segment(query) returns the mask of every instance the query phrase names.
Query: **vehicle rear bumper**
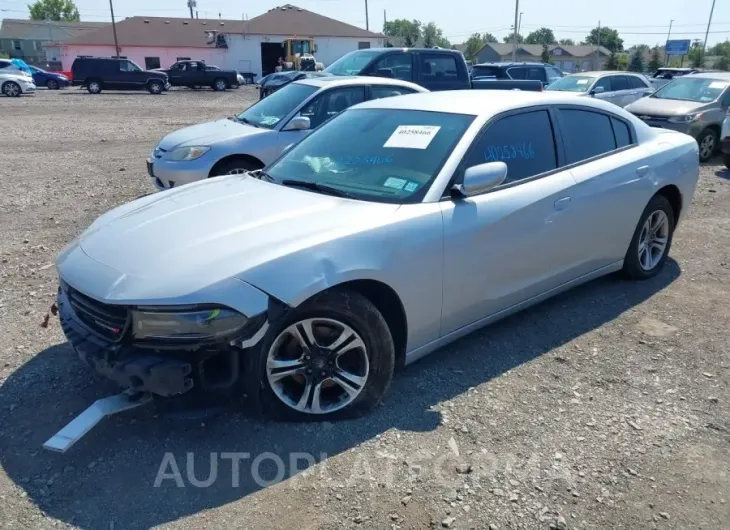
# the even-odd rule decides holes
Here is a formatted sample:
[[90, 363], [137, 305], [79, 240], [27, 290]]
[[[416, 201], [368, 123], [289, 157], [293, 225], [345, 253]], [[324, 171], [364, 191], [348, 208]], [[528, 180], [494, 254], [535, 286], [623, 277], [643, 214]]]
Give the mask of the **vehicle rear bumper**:
[[147, 172], [152, 179], [154, 185], [161, 190], [168, 189], [208, 178], [213, 164], [207, 160], [202, 163], [197, 160], [191, 161], [167, 161], [150, 157], [146, 160]]

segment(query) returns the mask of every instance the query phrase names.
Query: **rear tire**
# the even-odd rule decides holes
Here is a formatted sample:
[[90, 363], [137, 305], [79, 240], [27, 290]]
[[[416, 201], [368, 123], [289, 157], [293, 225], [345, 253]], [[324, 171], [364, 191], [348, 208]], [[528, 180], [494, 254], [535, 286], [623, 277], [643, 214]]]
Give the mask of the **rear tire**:
[[249, 159], [239, 158], [240, 159], [235, 159], [220, 165], [213, 168], [210, 177], [238, 174], [243, 174], [260, 169], [264, 166]]
[[[379, 403], [391, 384], [395, 365], [395, 348], [389, 328], [383, 316], [369, 300], [358, 293], [347, 290], [332, 290], [316, 296], [273, 322], [259, 345], [247, 354], [244, 372], [244, 391], [250, 399], [253, 410], [269, 418], [287, 421], [329, 421], [357, 417], [369, 411]], [[283, 372], [297, 371], [282, 377]]]
[[99, 94], [101, 93], [103, 88], [102, 85], [101, 81], [96, 79], [92, 79], [87, 82], [87, 89], [90, 94]]
[[213, 90], [218, 91], [225, 91], [228, 86], [226, 80], [223, 78], [217, 78], [219, 79], [215, 79], [212, 86]]
[[163, 84], [159, 81], [150, 81], [147, 86], [147, 88], [150, 93], [150, 94], [157, 95], [162, 94], [164, 88]]
[[55, 80], [51, 79], [47, 81], [46, 85], [49, 90], [58, 90], [59, 88], [59, 83]]
[[623, 275], [632, 280], [644, 280], [655, 276], [662, 270], [671, 248], [676, 221], [673, 209], [667, 198], [662, 195], [655, 195], [649, 202], [641, 216], [624, 259]]
[[699, 148], [699, 158], [700, 162], [707, 162], [714, 154], [718, 144], [718, 133], [712, 129], [707, 129], [698, 136], [697, 141]]

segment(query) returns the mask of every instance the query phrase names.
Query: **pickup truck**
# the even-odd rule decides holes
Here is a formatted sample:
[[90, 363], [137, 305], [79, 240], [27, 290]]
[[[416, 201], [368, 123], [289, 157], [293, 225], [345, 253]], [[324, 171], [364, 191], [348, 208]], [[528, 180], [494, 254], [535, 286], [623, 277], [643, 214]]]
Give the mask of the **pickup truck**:
[[[508, 79], [502, 80], [471, 80], [465, 57], [460, 51], [437, 48], [383, 48], [379, 49], [364, 49], [350, 52], [333, 63], [318, 75], [353, 76], [370, 76], [392, 78], [415, 83], [431, 91], [475, 89], [524, 90], [542, 90], [542, 82], [523, 79], [516, 81]], [[264, 97], [300, 77], [305, 72], [283, 72], [261, 79], [260, 99]]]
[[238, 72], [231, 70], [223, 70], [215, 68], [209, 68], [203, 61], [196, 61], [186, 60], [177, 62], [167, 69], [157, 69], [167, 74], [169, 81], [172, 86], [184, 86], [192, 88], [208, 86], [217, 91], [222, 91], [228, 88], [234, 88], [239, 85]]

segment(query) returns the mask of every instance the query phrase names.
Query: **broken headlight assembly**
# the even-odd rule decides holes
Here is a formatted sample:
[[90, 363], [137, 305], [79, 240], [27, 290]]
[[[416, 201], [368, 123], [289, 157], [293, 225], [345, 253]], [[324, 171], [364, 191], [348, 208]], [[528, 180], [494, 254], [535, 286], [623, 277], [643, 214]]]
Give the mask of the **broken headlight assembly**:
[[249, 319], [237, 311], [223, 307], [214, 307], [202, 308], [198, 307], [172, 308], [139, 307], [132, 311], [132, 332], [135, 340], [179, 340], [183, 341], [198, 340], [208, 340], [231, 335], [245, 326]]

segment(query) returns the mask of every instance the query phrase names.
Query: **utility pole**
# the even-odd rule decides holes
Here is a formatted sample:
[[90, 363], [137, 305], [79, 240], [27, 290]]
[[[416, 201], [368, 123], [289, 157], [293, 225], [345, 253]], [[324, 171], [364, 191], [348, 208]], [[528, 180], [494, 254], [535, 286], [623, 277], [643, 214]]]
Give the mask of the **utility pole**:
[[369, 21], [368, 4], [368, 0], [365, 0], [365, 6], [366, 24], [366, 30], [370, 31], [369, 30]]
[[115, 45], [115, 56], [119, 56], [120, 50], [118, 43], [116, 28], [115, 24], [115, 20], [112, 0], [109, 0], [110, 9], [111, 15], [111, 20], [113, 32], [114, 41]]
[[513, 29], [514, 29], [513, 40], [513, 44], [512, 61], [516, 62], [518, 42], [518, 38], [517, 34], [519, 22], [519, 0], [515, 0], [515, 17]]
[[517, 27], [517, 33], [519, 36], [521, 29], [521, 21], [523, 13], [524, 12], [520, 12], [519, 15], [519, 19]]
[[715, 4], [715, 0], [713, 0], [707, 27], [704, 41], [701, 53], [701, 58], [704, 59], [704, 54], [707, 46], [707, 42], [710, 28]]
[[599, 19], [598, 26], [597, 42], [596, 55], [596, 70], [599, 70], [600, 62], [601, 30], [601, 23]]
[[[673, 18], [670, 22], [669, 28], [666, 40], [667, 44], [670, 39], [673, 22]], [[668, 64], [669, 57], [667, 53], [666, 54], [666, 42], [665, 44], [665, 66], [669, 65]]]
[[189, 8], [190, 12], [190, 18], [192, 19], [194, 18], [194, 14], [193, 12], [195, 7], [197, 7], [197, 5], [196, 0], [188, 0], [187, 4]]

